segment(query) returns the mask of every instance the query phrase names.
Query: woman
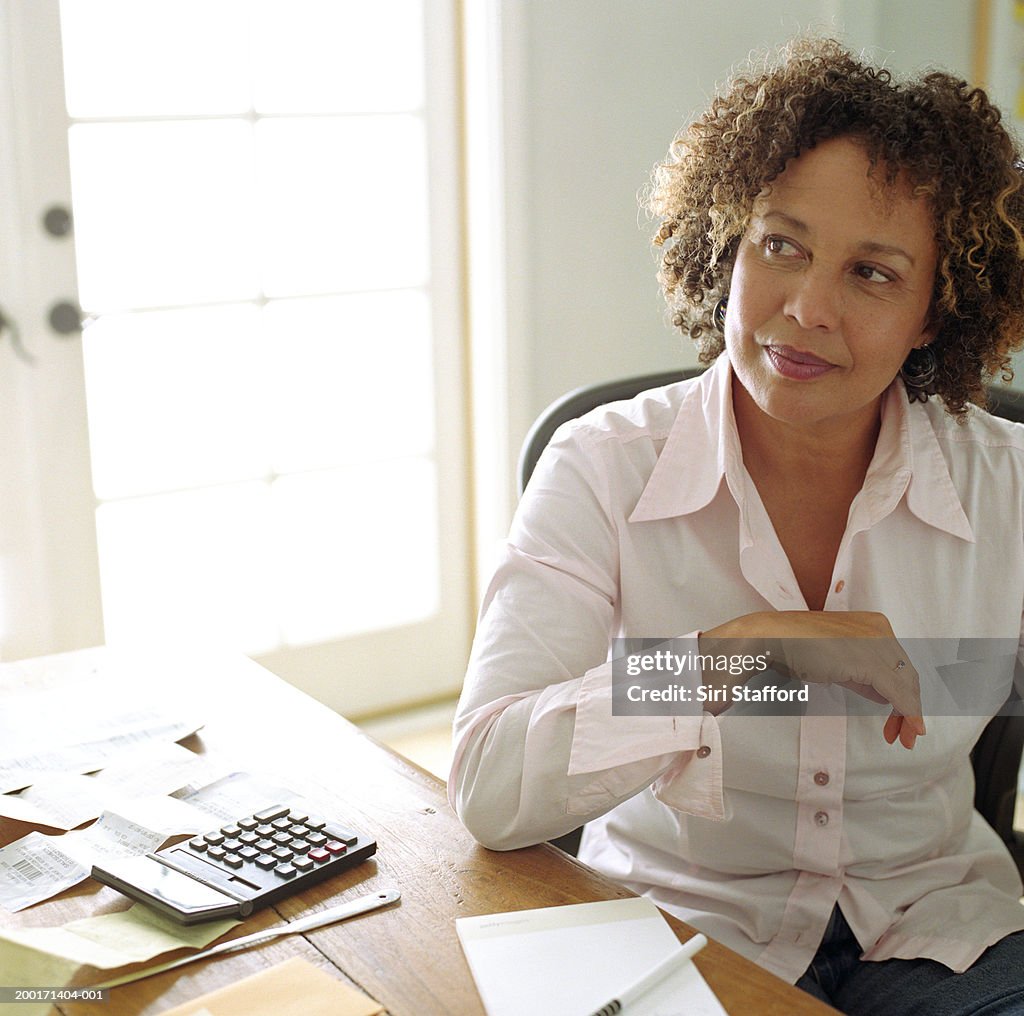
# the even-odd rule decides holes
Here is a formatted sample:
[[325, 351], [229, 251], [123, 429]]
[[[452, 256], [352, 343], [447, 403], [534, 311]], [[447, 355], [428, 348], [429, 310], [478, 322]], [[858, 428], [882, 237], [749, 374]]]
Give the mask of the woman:
[[[1009, 689], [996, 646], [1019, 643], [1024, 605], [1024, 430], [972, 407], [1024, 332], [1024, 204], [1016, 150], [984, 94], [942, 74], [900, 84], [828, 41], [801, 41], [773, 65], [734, 80], [658, 166], [649, 205], [661, 219], [662, 281], [677, 324], [697, 340], [709, 369], [702, 377], [605, 408], [561, 429], [542, 458], [514, 520], [506, 554], [485, 599], [459, 714], [449, 796], [464, 822], [483, 844], [505, 850], [551, 838], [587, 821], [580, 858], [778, 974], [850, 1013], [955, 1013], [1024, 1011], [1024, 914], [1019, 876], [1004, 846], [973, 810], [969, 749]], [[802, 715], [734, 707], [733, 688], [751, 687], [756, 670], [683, 673], [684, 694], [705, 706], [668, 715], [624, 715], [612, 704], [614, 638], [679, 638], [704, 655], [774, 653], [773, 669], [803, 683]]]

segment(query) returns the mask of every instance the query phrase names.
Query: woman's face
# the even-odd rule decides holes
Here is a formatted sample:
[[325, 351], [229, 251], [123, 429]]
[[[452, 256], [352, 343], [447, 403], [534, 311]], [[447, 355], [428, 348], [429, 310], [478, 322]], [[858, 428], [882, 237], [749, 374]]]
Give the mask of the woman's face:
[[799, 426], [836, 424], [843, 429], [876, 421], [880, 395], [893, 380], [911, 349], [929, 342], [934, 333], [929, 314], [936, 262], [933, 218], [923, 198], [914, 198], [903, 181], [885, 188], [881, 171], [869, 179], [869, 161], [861, 147], [846, 137], [826, 141], [790, 162], [785, 170], [754, 203], [749, 227], [741, 240], [733, 268], [725, 329], [726, 348], [737, 378], [757, 408], [774, 419]]

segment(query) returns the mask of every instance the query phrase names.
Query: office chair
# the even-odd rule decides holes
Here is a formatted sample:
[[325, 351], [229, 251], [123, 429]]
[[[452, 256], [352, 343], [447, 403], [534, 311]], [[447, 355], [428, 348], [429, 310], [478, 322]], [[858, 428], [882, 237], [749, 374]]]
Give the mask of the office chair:
[[[1024, 714], [994, 716], [982, 733], [971, 754], [976, 786], [975, 807], [1008, 846], [1019, 868], [1024, 876], [1024, 837], [1014, 833], [1013, 822], [1024, 737]], [[556, 400], [540, 414], [524, 440], [518, 464], [518, 488], [521, 496], [541, 454], [559, 425], [609, 402], [630, 398], [646, 390], [697, 376], [701, 368], [656, 373], [589, 385], [574, 390]], [[990, 413], [1024, 424], [1024, 394], [996, 385], [987, 389]], [[582, 832], [582, 826], [550, 842], [573, 855], [577, 853]]]

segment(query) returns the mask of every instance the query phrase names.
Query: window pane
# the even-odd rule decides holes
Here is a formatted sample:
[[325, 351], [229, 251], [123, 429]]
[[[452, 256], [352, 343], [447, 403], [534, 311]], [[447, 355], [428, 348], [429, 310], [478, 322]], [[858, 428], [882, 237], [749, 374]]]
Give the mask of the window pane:
[[87, 311], [222, 301], [256, 296], [258, 289], [252, 254], [252, 208], [251, 129], [245, 122], [213, 121], [75, 125], [69, 132], [80, 298]]
[[409, 115], [272, 119], [258, 122], [255, 129], [262, 234], [260, 243], [263, 289], [273, 296], [419, 286], [426, 282], [428, 257], [425, 134], [422, 121]]
[[274, 382], [272, 441], [273, 470], [280, 473], [402, 455], [430, 453], [433, 446], [433, 415], [432, 355], [428, 301], [422, 292], [410, 291], [270, 302], [264, 311], [270, 355], [268, 375]]
[[362, 0], [264, 0], [250, 5], [253, 27], [254, 98], [257, 112], [379, 112], [417, 110], [423, 103], [423, 29], [421, 0], [389, 0], [375, 4]]
[[285, 643], [299, 645], [409, 623], [431, 616], [438, 609], [439, 593], [436, 471], [428, 460], [404, 459], [333, 472], [298, 475], [277, 480], [272, 486], [272, 504], [281, 554], [280, 565], [281, 617]]
[[67, 103], [72, 118], [116, 117], [141, 115], [219, 114], [246, 111], [251, 104], [245, 1], [238, 0], [60, 0]]
[[278, 645], [279, 635], [274, 616], [270, 553], [267, 549], [269, 491], [265, 484], [243, 484], [114, 502], [98, 507], [97, 522], [105, 628], [108, 642], [145, 641], [193, 645], [205, 641], [251, 653], [266, 651]]
[[83, 339], [94, 489], [100, 499], [244, 479], [265, 478], [269, 471], [269, 443], [264, 427], [268, 403], [259, 310], [254, 306], [228, 307], [104, 316], [84, 330]]

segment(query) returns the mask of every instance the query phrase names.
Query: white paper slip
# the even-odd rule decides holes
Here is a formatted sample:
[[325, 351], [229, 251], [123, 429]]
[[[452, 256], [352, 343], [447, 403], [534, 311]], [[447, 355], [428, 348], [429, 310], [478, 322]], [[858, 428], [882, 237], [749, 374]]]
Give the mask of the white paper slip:
[[[680, 942], [656, 907], [645, 898], [634, 898], [456, 919], [457, 932], [488, 1016], [588, 1016], [649, 973], [651, 969], [680, 949]], [[688, 961], [628, 1008], [629, 1016], [726, 1016], [725, 1011], [693, 963]]]
[[[176, 717], [157, 710], [135, 712], [127, 714], [98, 714], [98, 704], [91, 714], [79, 717], [80, 730], [89, 732], [87, 738], [64, 744], [55, 738], [49, 742], [57, 746], [40, 750], [34, 746], [20, 754], [6, 756], [0, 760], [0, 793], [24, 789], [45, 773], [64, 772], [84, 773], [96, 771], [130, 752], [159, 741], [176, 742], [200, 729], [202, 723], [197, 717]], [[18, 717], [24, 714], [16, 703], [8, 703], [7, 708]], [[73, 737], [73, 732], [65, 731], [65, 737]]]
[[98, 859], [143, 854], [156, 848], [166, 837], [165, 833], [153, 831], [113, 813], [104, 813], [97, 822], [87, 828], [57, 836], [47, 836], [34, 831], [0, 849], [0, 906], [14, 913], [49, 898], [85, 880], [89, 875], [93, 863]]

